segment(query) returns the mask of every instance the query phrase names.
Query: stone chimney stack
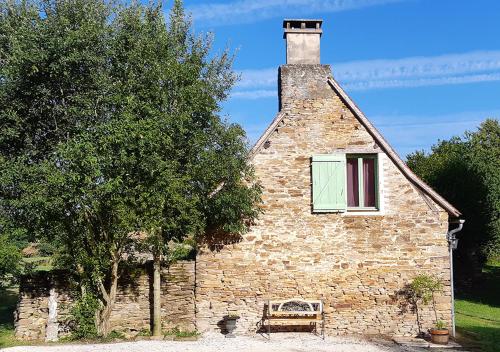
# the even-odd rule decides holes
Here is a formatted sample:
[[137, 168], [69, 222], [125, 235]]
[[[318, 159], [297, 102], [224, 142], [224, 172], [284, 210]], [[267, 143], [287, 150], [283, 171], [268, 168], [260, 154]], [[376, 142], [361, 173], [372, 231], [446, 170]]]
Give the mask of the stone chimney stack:
[[286, 41], [286, 64], [320, 64], [320, 38], [322, 34], [322, 20], [314, 19], [285, 19], [283, 22], [284, 34], [284, 38]]
[[293, 111], [297, 109], [301, 109], [310, 102], [332, 96], [333, 92], [327, 81], [332, 76], [330, 66], [320, 64], [320, 40], [322, 33], [322, 20], [308, 19], [287, 19], [283, 20], [284, 36], [286, 43], [286, 64], [281, 66], [278, 73], [279, 111]]

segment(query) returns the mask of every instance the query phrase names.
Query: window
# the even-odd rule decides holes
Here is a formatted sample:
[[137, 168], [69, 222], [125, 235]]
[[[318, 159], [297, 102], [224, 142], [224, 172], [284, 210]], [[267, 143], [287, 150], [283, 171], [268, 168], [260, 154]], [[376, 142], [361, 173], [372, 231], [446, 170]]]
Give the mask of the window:
[[312, 157], [312, 204], [314, 212], [350, 211], [363, 210], [376, 210], [378, 207], [378, 174], [377, 155], [373, 154], [359, 155], [333, 154], [331, 155], [317, 155]]
[[376, 155], [365, 155], [353, 156], [347, 155], [347, 205], [348, 209], [353, 208], [370, 209], [377, 208], [378, 204], [377, 165], [377, 160]]

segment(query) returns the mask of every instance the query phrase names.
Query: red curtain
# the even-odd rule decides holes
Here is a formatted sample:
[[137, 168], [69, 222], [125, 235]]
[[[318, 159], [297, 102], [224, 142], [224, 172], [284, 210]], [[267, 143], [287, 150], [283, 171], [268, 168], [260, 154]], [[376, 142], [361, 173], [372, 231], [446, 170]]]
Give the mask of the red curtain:
[[359, 198], [358, 175], [358, 159], [347, 159], [347, 203], [349, 207], [355, 207], [359, 206]]
[[363, 159], [363, 177], [364, 199], [364, 207], [376, 207], [375, 186], [375, 159]]

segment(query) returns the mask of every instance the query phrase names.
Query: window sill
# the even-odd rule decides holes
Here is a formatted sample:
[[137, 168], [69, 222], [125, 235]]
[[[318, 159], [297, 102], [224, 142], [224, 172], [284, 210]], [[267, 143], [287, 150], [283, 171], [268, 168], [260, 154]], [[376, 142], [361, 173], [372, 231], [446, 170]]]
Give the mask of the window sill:
[[362, 211], [369, 212], [379, 211], [379, 209], [375, 207], [348, 207], [347, 210], [347, 212], [358, 212]]
[[383, 216], [384, 214], [380, 209], [376, 208], [348, 208], [346, 212], [341, 215], [344, 216]]
[[319, 210], [315, 209], [317, 210], [312, 210], [312, 214], [324, 214], [333, 213], [337, 214], [340, 213], [344, 213], [347, 211], [343, 210]]

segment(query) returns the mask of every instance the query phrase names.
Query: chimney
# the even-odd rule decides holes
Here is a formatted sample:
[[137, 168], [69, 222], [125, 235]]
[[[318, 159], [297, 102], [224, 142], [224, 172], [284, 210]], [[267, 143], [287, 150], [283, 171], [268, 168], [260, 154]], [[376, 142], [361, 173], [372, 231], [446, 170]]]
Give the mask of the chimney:
[[284, 19], [283, 24], [287, 55], [285, 65], [281, 65], [278, 72], [278, 95], [279, 111], [293, 111], [297, 109], [301, 109], [305, 100], [316, 100], [331, 97], [333, 91], [326, 80], [332, 76], [330, 66], [320, 64], [320, 40], [322, 33], [322, 20], [308, 19]]
[[283, 22], [284, 34], [284, 38], [286, 41], [286, 64], [320, 64], [320, 38], [322, 34], [322, 20], [318, 19], [285, 19]]

